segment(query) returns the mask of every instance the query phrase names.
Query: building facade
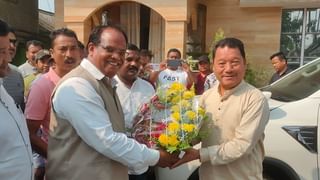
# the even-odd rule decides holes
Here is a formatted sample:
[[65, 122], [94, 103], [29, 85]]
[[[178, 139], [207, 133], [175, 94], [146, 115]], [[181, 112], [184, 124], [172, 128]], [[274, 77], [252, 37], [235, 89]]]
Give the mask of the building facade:
[[[292, 55], [289, 59], [289, 63], [296, 67], [307, 62], [301, 54], [306, 49], [300, 44], [306, 44], [302, 41], [297, 43], [298, 40], [296, 36], [300, 37], [300, 40], [307, 37], [312, 39], [312, 44], [316, 46], [317, 40], [320, 40], [320, 31], [319, 22], [320, 17], [314, 18], [315, 28], [312, 33], [308, 36], [298, 32], [293, 28], [294, 32], [283, 32], [284, 26], [283, 22], [293, 23], [295, 19], [295, 13], [299, 14], [301, 9], [306, 16], [309, 9], [311, 17], [319, 15], [320, 1], [316, 0], [229, 0], [164, 0], [160, 1], [148, 0], [125, 0], [127, 1], [115, 0], [94, 1], [86, 0], [55, 0], [56, 12], [56, 27], [66, 26], [76, 31], [80, 40], [86, 43], [89, 34], [92, 28], [99, 24], [115, 23], [120, 24], [127, 33], [130, 42], [135, 44], [142, 48], [152, 50], [155, 55], [154, 62], [159, 62], [164, 59], [168, 49], [173, 48], [177, 48], [181, 50], [184, 55], [188, 54], [195, 55], [209, 52], [216, 33], [219, 29], [222, 29], [226, 37], [236, 37], [242, 40], [246, 46], [248, 63], [262, 76], [269, 76], [272, 71], [272, 66], [268, 57], [275, 52], [282, 50], [288, 51], [288, 56], [292, 50]], [[309, 57], [320, 56], [320, 50], [314, 47], [313, 55]], [[284, 14], [286, 14], [286, 9], [288, 18], [284, 22]], [[303, 29], [299, 25], [298, 30]]]
[[[52, 28], [48, 28], [50, 23], [48, 22], [52, 21], [53, 13], [43, 12], [45, 11], [39, 11], [38, 6], [38, 0], [27, 0], [29, 1], [21, 0], [0, 0], [0, 18], [7, 22], [10, 26], [14, 29], [17, 36], [18, 43], [17, 52], [15, 57], [12, 63], [16, 65], [19, 65], [25, 62], [26, 58], [25, 51], [25, 45], [28, 40], [41, 40], [48, 48], [49, 40], [48, 35], [50, 30], [52, 30], [55, 23], [52, 23]], [[45, 21], [47, 23], [41, 23]], [[43, 26], [45, 24], [48, 26]]]

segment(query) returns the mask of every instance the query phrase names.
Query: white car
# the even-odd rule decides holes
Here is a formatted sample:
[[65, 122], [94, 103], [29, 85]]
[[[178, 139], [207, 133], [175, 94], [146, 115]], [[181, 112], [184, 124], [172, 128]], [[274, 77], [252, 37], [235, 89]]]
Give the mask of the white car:
[[300, 179], [311, 180], [320, 179], [319, 172], [320, 159], [318, 152], [319, 147], [318, 142], [319, 136], [318, 127], [320, 119], [320, 57], [292, 72], [281, 79], [268, 86], [260, 89], [264, 91], [271, 92], [271, 98], [269, 99], [270, 113], [270, 120], [266, 128], [265, 133], [266, 137], [264, 143], [265, 144], [266, 156], [264, 162], [264, 175], [265, 179], [279, 179], [296, 180]]
[[[269, 99], [270, 113], [270, 120], [265, 131], [265, 139], [264, 143], [266, 152], [265, 159], [263, 163], [263, 174], [265, 180], [320, 180], [320, 172], [319, 168], [320, 162], [320, 158], [318, 153], [319, 145], [318, 141], [319, 137], [318, 126], [320, 122], [320, 58], [319, 58], [299, 68], [272, 84], [261, 89]], [[199, 161], [193, 161], [172, 170], [159, 168], [155, 171], [159, 180], [173, 179], [176, 180], [197, 180], [197, 175], [190, 178], [191, 174], [195, 172], [200, 163]]]

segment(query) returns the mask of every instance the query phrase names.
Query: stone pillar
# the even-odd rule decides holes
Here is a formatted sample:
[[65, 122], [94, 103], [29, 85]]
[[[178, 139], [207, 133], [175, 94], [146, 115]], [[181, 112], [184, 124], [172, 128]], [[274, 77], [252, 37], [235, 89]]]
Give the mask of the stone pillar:
[[186, 37], [187, 30], [186, 29], [186, 22], [184, 21], [166, 21], [165, 32], [165, 52], [164, 57], [166, 57], [166, 54], [170, 48], [176, 48], [180, 50], [182, 55], [182, 58], [185, 58]]
[[54, 18], [55, 20], [55, 29], [57, 29], [65, 26], [64, 19], [64, 0], [55, 0], [55, 16], [54, 14], [55, 18]]
[[81, 21], [82, 22], [66, 22], [67, 28], [71, 29], [76, 32], [77, 36], [79, 41], [84, 42], [82, 43], [86, 42], [85, 39], [86, 41], [88, 37], [84, 37], [84, 35], [88, 35], [90, 34], [85, 34], [84, 29], [85, 24]]

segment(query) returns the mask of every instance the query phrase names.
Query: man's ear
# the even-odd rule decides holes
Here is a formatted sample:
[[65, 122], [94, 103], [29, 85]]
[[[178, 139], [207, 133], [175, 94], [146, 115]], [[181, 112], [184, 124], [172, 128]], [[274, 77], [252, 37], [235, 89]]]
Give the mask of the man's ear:
[[90, 52], [93, 52], [95, 49], [95, 45], [91, 42], [89, 43], [88, 43], [87, 47], [88, 53], [89, 56]]
[[49, 50], [51, 57], [53, 53], [53, 49], [51, 47]]
[[53, 48], [51, 48], [50, 47], [49, 52], [51, 56], [51, 62], [53, 62], [54, 64], [55, 61], [53, 57]]

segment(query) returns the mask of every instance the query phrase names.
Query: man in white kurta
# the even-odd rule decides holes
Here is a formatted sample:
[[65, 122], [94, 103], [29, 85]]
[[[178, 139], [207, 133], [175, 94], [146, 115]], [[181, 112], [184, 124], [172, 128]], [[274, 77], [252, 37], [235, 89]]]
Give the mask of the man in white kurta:
[[[127, 135], [131, 138], [131, 131], [133, 127], [134, 117], [136, 116], [141, 105], [148, 102], [155, 93], [153, 86], [148, 82], [138, 77], [141, 64], [139, 54], [139, 50], [136, 46], [132, 44], [128, 44], [127, 50], [126, 51], [125, 60], [123, 64], [120, 68], [115, 78], [117, 82], [117, 86], [116, 91], [119, 97], [120, 102], [122, 107], [125, 119], [125, 126], [127, 131]], [[129, 169], [129, 180], [133, 179], [135, 180], [150, 179], [147, 172], [148, 166], [138, 169]]]
[[18, 109], [14, 101], [8, 94], [4, 88], [1, 81], [0, 92], [0, 112], [1, 116], [0, 127], [0, 142], [1, 146], [0, 151], [0, 179], [10, 180], [19, 179], [26, 179], [32, 180], [32, 160], [31, 147], [28, 130], [26, 125], [26, 121], [22, 112], [20, 109]]
[[131, 129], [133, 124], [132, 120], [138, 112], [140, 107], [145, 103], [146, 103], [151, 100], [150, 99], [155, 93], [155, 91], [152, 85], [148, 82], [138, 77], [137, 78], [134, 82], [131, 87], [126, 86], [119, 78], [118, 76], [115, 76], [115, 80], [117, 81], [116, 90], [117, 93], [125, 116], [125, 123], [126, 129]]
[[0, 116], [0, 142], [1, 146], [0, 151], [0, 179], [7, 180], [32, 180], [32, 161], [31, 148], [28, 131], [25, 119], [21, 110], [22, 109], [18, 109], [11, 96], [7, 92], [3, 86], [3, 78], [8, 73], [9, 47], [8, 27], [6, 23], [0, 20]]

